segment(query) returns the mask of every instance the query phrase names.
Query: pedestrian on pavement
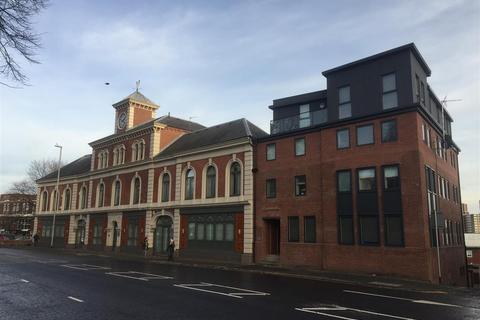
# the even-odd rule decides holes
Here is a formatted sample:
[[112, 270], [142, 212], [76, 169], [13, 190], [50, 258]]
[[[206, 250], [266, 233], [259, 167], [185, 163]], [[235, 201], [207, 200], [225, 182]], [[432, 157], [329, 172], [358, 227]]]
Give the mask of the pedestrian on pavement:
[[168, 248], [168, 259], [169, 261], [173, 261], [173, 257], [175, 248], [175, 243], [173, 238], [174, 237], [170, 238], [170, 240]]
[[148, 239], [149, 238], [145, 237], [143, 242], [143, 246], [145, 258], [147, 255], [149, 245], [148, 240]]
[[35, 235], [33, 237], [33, 243], [36, 248], [37, 244], [38, 246], [39, 236], [36, 232]]

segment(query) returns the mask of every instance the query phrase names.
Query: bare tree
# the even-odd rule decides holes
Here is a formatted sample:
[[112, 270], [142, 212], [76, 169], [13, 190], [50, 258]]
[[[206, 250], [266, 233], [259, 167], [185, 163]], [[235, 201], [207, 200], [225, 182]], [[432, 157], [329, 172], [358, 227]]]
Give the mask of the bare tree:
[[[40, 36], [32, 30], [32, 17], [37, 14], [48, 5], [48, 0], [0, 0], [0, 57], [2, 61], [0, 61], [0, 73], [4, 78], [9, 79], [26, 86], [28, 79], [14, 57], [19, 55], [26, 59], [29, 63], [40, 63], [34, 58], [36, 50], [40, 48]], [[11, 87], [7, 83], [0, 82], [0, 84]]]
[[20, 181], [12, 183], [12, 186], [9, 190], [9, 192], [14, 193], [24, 194], [28, 195], [32, 194], [36, 194], [36, 186], [29, 179], [25, 179]]
[[[53, 172], [57, 171], [58, 167], [58, 161], [53, 159], [44, 159], [42, 160], [33, 160], [29, 165], [26, 172], [27, 178], [23, 180], [19, 181], [13, 183], [9, 191], [13, 193], [30, 194], [35, 194], [37, 190], [36, 184], [36, 180], [37, 180]], [[59, 164], [62, 166], [65, 164], [61, 163]]]
[[58, 168], [58, 161], [53, 159], [45, 159], [41, 160], [35, 160], [31, 161], [28, 168], [26, 172], [28, 177], [34, 184], [36, 180], [37, 180], [57, 170]]

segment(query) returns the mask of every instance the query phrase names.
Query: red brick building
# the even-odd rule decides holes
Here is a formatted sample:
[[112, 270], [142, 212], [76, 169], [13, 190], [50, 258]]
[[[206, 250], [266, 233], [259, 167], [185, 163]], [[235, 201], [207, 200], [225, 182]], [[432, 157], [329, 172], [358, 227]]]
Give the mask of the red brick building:
[[14, 193], [15, 194], [4, 194], [0, 195], [0, 229], [11, 234], [30, 234], [33, 226], [33, 214], [35, 211], [35, 203], [36, 195], [30, 195]]
[[[65, 246], [103, 250], [116, 250], [143, 253], [144, 238], [149, 242], [148, 254], [165, 255], [170, 238], [174, 238], [179, 255], [203, 259], [217, 259], [248, 263], [253, 260], [253, 144], [256, 138], [268, 135], [244, 118], [206, 128], [199, 124], [170, 116], [154, 117], [158, 106], [137, 91], [113, 106], [115, 110], [115, 133], [90, 143], [93, 152], [63, 167], [60, 172], [59, 201], [57, 206], [55, 199], [56, 172], [38, 180], [38, 207], [35, 226], [42, 245], [48, 245], [53, 232], [55, 246]], [[55, 214], [55, 230], [51, 231], [53, 214]]]
[[[272, 101], [273, 117], [270, 136], [259, 139], [255, 147], [255, 258], [257, 262], [311, 266], [326, 270], [391, 275], [443, 283], [465, 284], [466, 274], [458, 167], [458, 148], [452, 140], [451, 117], [426, 82], [430, 69], [414, 45], [410, 44], [326, 71], [327, 89]], [[437, 229], [440, 259], [437, 255]]]

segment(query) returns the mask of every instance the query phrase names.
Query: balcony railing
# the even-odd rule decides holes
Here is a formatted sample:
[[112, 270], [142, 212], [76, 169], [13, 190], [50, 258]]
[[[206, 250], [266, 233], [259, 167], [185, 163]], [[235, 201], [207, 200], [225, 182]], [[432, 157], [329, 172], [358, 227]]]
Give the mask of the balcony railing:
[[302, 116], [298, 115], [293, 116], [275, 120], [270, 121], [270, 128], [271, 134], [276, 134], [310, 127], [318, 125], [327, 122], [327, 115], [328, 117], [327, 109], [324, 109], [302, 114]]

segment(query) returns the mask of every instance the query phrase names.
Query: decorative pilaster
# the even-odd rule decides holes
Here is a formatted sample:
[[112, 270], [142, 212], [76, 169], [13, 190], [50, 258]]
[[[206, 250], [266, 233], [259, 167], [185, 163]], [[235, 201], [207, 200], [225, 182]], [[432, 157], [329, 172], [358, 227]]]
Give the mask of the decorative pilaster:
[[154, 169], [152, 168], [148, 170], [148, 174], [147, 191], [147, 203], [149, 204], [153, 203], [154, 182]]
[[175, 192], [175, 199], [171, 199], [173, 200], [177, 200], [177, 201], [181, 200], [181, 184], [182, 168], [182, 164], [177, 164], [176, 167], [176, 173]]
[[244, 153], [244, 195], [245, 199], [250, 203], [244, 206], [244, 253], [250, 254], [253, 253], [253, 240], [254, 242], [253, 233], [254, 228], [253, 223], [253, 211], [254, 207], [253, 196], [253, 175], [252, 171], [253, 167], [253, 153], [251, 150]]
[[93, 180], [90, 180], [89, 182], [88, 193], [87, 204], [87, 208], [91, 208], [92, 206], [91, 199], [92, 201], [92, 195], [93, 189], [92, 191], [93, 185]]

